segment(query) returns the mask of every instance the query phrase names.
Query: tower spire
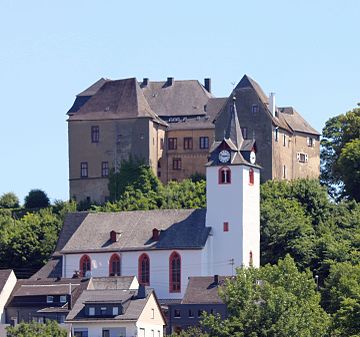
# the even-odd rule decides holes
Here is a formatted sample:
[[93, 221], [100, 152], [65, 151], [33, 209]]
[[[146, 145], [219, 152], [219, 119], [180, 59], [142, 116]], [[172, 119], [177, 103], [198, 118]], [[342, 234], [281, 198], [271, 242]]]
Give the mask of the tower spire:
[[231, 112], [228, 124], [225, 135], [225, 139], [230, 139], [237, 149], [239, 151], [244, 140], [242, 134], [239, 121], [235, 102], [236, 102], [236, 98], [237, 97], [233, 96], [233, 103], [231, 108]]

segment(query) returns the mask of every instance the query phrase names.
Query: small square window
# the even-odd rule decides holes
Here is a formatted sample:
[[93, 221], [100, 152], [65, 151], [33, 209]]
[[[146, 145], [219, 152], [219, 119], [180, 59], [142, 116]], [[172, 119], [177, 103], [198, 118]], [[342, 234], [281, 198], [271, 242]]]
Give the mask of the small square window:
[[89, 316], [94, 316], [95, 314], [95, 307], [89, 307]]
[[180, 318], [181, 317], [181, 313], [179, 309], [175, 309], [174, 312], [174, 317], [176, 318]]
[[311, 137], [307, 137], [307, 146], [310, 147], [314, 147], [315, 143], [315, 139]]
[[47, 303], [53, 303], [54, 301], [54, 297], [52, 296], [47, 296]]
[[209, 137], [200, 137], [200, 142], [199, 142], [200, 144], [199, 145], [200, 149], [208, 149], [209, 147]]
[[184, 150], [192, 150], [193, 146], [193, 139], [190, 137], [185, 137], [184, 140]]
[[193, 318], [194, 317], [194, 313], [193, 310], [189, 309], [189, 318]]
[[88, 163], [86, 162], [81, 162], [80, 167], [81, 172], [80, 173], [81, 178], [87, 178], [88, 176]]
[[100, 314], [102, 315], [106, 315], [107, 309], [106, 307], [101, 307], [100, 310]]
[[99, 141], [99, 126], [91, 126], [91, 139], [92, 143], [98, 143]]
[[66, 316], [62, 314], [59, 316], [59, 323], [61, 324], [65, 323], [65, 318]]
[[103, 160], [101, 169], [102, 173], [102, 177], [108, 177], [109, 175], [109, 165], [108, 161], [104, 161]]
[[168, 150], [176, 150], [177, 148], [177, 138], [168, 138]]
[[174, 158], [173, 161], [173, 170], [181, 170], [182, 165], [181, 164], [181, 158]]
[[119, 308], [117, 307], [113, 307], [112, 310], [113, 315], [115, 316], [119, 315]]
[[255, 113], [259, 112], [259, 105], [257, 104], [252, 104], [252, 112]]
[[60, 298], [60, 302], [62, 303], [66, 303], [67, 301], [67, 296], [65, 295], [61, 295]]

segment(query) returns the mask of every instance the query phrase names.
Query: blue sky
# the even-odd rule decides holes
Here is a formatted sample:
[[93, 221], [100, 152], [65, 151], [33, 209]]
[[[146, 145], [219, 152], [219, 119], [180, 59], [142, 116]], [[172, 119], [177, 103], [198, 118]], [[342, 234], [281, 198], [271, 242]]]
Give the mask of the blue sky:
[[116, 79], [130, 77], [148, 77], [152, 80], [163, 80], [171, 76], [177, 79], [197, 79], [201, 81], [206, 77], [211, 77], [213, 94], [218, 97], [229, 95], [233, 82], [238, 82], [245, 73], [255, 79], [267, 93], [274, 91], [279, 106], [292, 105], [320, 132], [327, 119], [351, 109], [360, 101], [360, 27], [359, 23], [360, 1], [321, 1], [276, 1], [243, 0], [231, 1], [126, 1], [40, 1], [0, 0], [0, 66], [1, 132], [3, 140], [0, 147], [0, 193], [14, 191], [22, 200], [31, 188], [42, 188], [53, 199], [68, 199], [67, 125], [65, 115], [76, 95], [101, 77]]

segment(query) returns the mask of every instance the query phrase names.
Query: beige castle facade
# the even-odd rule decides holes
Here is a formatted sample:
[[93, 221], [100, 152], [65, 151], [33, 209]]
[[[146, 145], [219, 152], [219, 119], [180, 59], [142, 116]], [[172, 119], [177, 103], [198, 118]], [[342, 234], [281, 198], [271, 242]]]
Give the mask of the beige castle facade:
[[196, 173], [205, 174], [205, 164], [208, 159], [210, 148], [214, 141], [222, 139], [229, 119], [229, 108], [234, 95], [244, 139], [255, 139], [258, 161], [262, 168], [262, 181], [277, 179], [318, 178], [320, 169], [319, 148], [319, 133], [315, 130], [291, 107], [282, 108], [275, 105], [274, 96], [269, 99], [263, 92], [257, 83], [245, 75], [228, 98], [215, 98], [211, 92], [211, 82], [206, 78], [204, 85], [195, 80], [179, 81], [170, 78], [162, 82], [153, 82], [146, 79], [139, 83], [135, 78], [115, 81], [102, 79], [78, 95], [68, 114], [69, 166], [70, 198], [80, 201], [85, 200], [103, 203], [108, 199], [108, 176], [111, 169], [120, 166], [122, 161], [132, 156], [144, 159], [151, 167], [162, 182], [187, 178]]

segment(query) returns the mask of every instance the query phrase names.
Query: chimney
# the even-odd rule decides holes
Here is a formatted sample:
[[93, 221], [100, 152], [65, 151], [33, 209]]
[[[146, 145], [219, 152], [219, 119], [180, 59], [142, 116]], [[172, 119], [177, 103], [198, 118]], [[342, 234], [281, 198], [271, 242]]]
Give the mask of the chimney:
[[140, 284], [139, 283], [139, 287], [137, 293], [136, 299], [144, 299], [146, 296], [146, 290], [144, 285]]
[[209, 78], [205, 78], [204, 81], [204, 86], [206, 90], [210, 93], [211, 93], [211, 79]]
[[115, 242], [119, 241], [120, 235], [122, 233], [117, 232], [113, 230], [110, 233], [110, 242]]
[[174, 78], [172, 77], [168, 77], [167, 80], [167, 84], [168, 86], [172, 86], [174, 82]]
[[273, 117], [275, 117], [275, 113], [276, 109], [275, 104], [275, 93], [271, 92], [269, 98], [269, 109]]
[[157, 241], [159, 240], [159, 235], [160, 233], [158, 229], [156, 228], [154, 228], [152, 232], [152, 240]]
[[217, 285], [219, 284], [219, 275], [214, 275], [214, 284]]
[[143, 86], [147, 86], [149, 81], [149, 78], [143, 78], [142, 86], [143, 84]]

